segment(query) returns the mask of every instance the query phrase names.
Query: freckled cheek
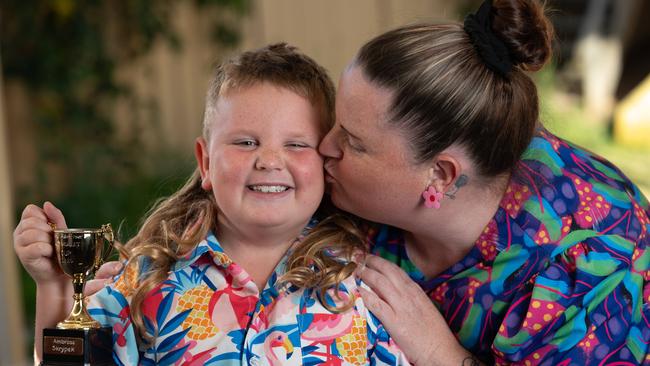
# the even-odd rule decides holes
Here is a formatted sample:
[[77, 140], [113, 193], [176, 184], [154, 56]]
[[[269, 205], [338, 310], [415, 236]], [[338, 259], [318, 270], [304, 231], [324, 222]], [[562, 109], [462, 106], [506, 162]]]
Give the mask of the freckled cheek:
[[244, 182], [250, 170], [249, 167], [250, 164], [244, 159], [238, 158], [235, 156], [228, 156], [228, 154], [224, 154], [220, 159], [215, 159], [211, 161], [211, 175], [215, 178], [213, 178], [217, 183], [221, 182], [221, 184], [230, 183], [240, 184]]
[[315, 186], [312, 188], [317, 188], [319, 185], [324, 187], [324, 179], [323, 160], [319, 155], [313, 154], [315, 155], [304, 155], [296, 157], [292, 160], [293, 173], [295, 182], [298, 185], [304, 185]]

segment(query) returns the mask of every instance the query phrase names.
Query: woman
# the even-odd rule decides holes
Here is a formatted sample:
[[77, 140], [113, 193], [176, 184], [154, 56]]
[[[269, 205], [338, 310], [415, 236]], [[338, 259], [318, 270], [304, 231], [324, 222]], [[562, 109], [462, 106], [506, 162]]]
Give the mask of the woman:
[[637, 364], [650, 361], [646, 356], [650, 333], [648, 266], [649, 205], [636, 186], [608, 162], [547, 132], [538, 121], [538, 99], [535, 85], [527, 73], [541, 69], [551, 55], [552, 28], [540, 5], [533, 0], [498, 0], [485, 2], [475, 15], [468, 16], [463, 26], [456, 24], [407, 26], [382, 34], [364, 45], [341, 77], [336, 102], [337, 123], [320, 145], [320, 152], [327, 157], [326, 168], [332, 201], [340, 208], [383, 225], [371, 231], [371, 251], [384, 259], [372, 257], [358, 274], [377, 293], [363, 292], [364, 298], [414, 364], [454, 364], [482, 362], [502, 364]]

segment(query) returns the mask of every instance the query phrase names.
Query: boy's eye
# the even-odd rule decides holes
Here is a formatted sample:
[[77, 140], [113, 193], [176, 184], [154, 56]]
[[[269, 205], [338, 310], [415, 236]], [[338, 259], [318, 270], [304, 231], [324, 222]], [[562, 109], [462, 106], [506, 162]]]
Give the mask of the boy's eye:
[[290, 142], [292, 143], [287, 143], [286, 146], [292, 148], [305, 148], [309, 147], [309, 145], [305, 143], [299, 142]]
[[257, 145], [257, 142], [254, 140], [239, 140], [241, 141], [237, 141], [233, 144], [240, 146], [249, 147], [253, 147]]

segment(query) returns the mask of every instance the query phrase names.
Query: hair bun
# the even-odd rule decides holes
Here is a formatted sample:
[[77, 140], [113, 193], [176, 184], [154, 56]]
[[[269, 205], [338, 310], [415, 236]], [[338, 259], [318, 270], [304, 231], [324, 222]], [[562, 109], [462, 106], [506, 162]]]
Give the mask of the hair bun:
[[550, 58], [552, 53], [553, 26], [544, 12], [544, 7], [535, 0], [494, 0], [493, 7], [492, 29], [496, 36], [500, 38], [508, 48], [514, 64], [527, 71], [536, 71], [542, 68]]

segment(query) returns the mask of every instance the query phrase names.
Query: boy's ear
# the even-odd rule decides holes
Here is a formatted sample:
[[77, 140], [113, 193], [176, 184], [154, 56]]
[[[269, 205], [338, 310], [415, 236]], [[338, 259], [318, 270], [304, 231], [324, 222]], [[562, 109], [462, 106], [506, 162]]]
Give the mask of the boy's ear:
[[202, 181], [201, 182], [201, 187], [205, 190], [212, 190], [212, 184], [210, 179], [209, 168], [209, 151], [207, 143], [203, 137], [198, 137], [195, 142], [195, 157], [197, 162], [197, 166], [200, 172]]

